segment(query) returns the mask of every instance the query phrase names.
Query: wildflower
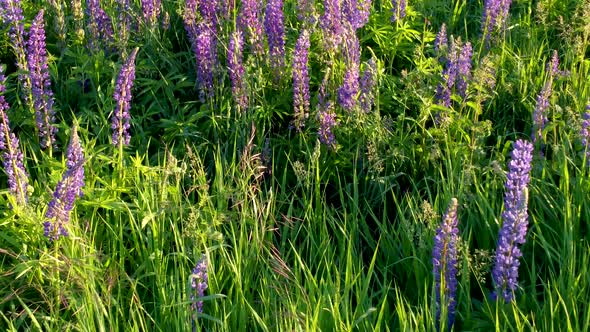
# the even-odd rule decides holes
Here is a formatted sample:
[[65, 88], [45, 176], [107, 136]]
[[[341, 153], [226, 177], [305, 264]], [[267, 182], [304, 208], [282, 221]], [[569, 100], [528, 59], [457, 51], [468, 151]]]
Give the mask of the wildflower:
[[529, 175], [531, 168], [533, 145], [525, 140], [517, 140], [514, 146], [509, 164], [509, 171], [506, 182], [506, 191], [504, 199], [504, 211], [502, 215], [503, 223], [499, 235], [495, 258], [495, 264], [492, 273], [494, 288], [493, 297], [503, 297], [507, 303], [514, 298], [514, 293], [516, 289], [518, 276], [519, 258], [523, 255], [518, 246], [524, 244], [527, 231], [528, 223], [527, 200], [528, 200], [527, 187], [530, 181]]
[[363, 27], [368, 21], [370, 13], [371, 4], [371, 0], [342, 0], [342, 10], [345, 17], [347, 21], [347, 23], [351, 25], [353, 29], [358, 29]]
[[44, 11], [41, 9], [33, 22], [29, 33], [27, 61], [32, 88], [32, 95], [33, 103], [36, 115], [36, 122], [41, 142], [41, 147], [46, 148], [53, 146], [57, 129], [55, 125], [55, 113], [53, 107], [54, 102], [51, 87], [51, 81], [49, 76], [47, 54], [45, 40], [45, 35], [43, 19]]
[[23, 155], [19, 147], [19, 140], [11, 131], [9, 121], [6, 111], [10, 108], [3, 95], [5, 91], [5, 79], [3, 66], [0, 66], [0, 150], [2, 150], [3, 165], [7, 176], [9, 190], [16, 198], [18, 204], [25, 204], [28, 200], [27, 188], [28, 186], [28, 175], [23, 164]]
[[0, 0], [0, 20], [5, 26], [9, 26], [9, 37], [14, 50], [17, 61], [17, 66], [19, 69], [19, 73], [18, 78], [22, 85], [24, 90], [24, 97], [26, 104], [33, 108], [31, 97], [31, 87], [30, 76], [25, 73], [28, 71], [26, 52], [26, 48], [24, 24], [24, 18], [22, 12], [21, 4], [19, 0]]
[[159, 18], [161, 11], [161, 0], [141, 0], [142, 13], [145, 21], [146, 25], [151, 26], [155, 26]]
[[232, 87], [232, 93], [235, 100], [241, 110], [245, 110], [248, 105], [248, 97], [244, 77], [245, 71], [242, 63], [243, 53], [243, 34], [237, 29], [230, 37], [228, 52], [228, 69]]
[[197, 65], [197, 81], [200, 101], [205, 103], [205, 99], [212, 98], [214, 93], [213, 80], [213, 73], [216, 60], [216, 44], [211, 29], [209, 29], [203, 21], [197, 26], [198, 33], [195, 45], [194, 46]]
[[357, 103], [357, 97], [360, 89], [359, 84], [360, 68], [360, 50], [359, 41], [354, 30], [350, 29], [349, 30], [345, 37], [346, 38], [345, 59], [347, 66], [342, 86], [338, 89], [338, 101], [341, 106], [348, 111], [352, 111], [355, 107]]
[[454, 321], [456, 302], [457, 278], [457, 248], [460, 239], [459, 234], [457, 212], [458, 202], [456, 198], [452, 198], [446, 212], [443, 216], [442, 222], [437, 231], [434, 240], [434, 247], [432, 256], [433, 270], [435, 281], [435, 289], [437, 309], [436, 316], [436, 321], [440, 322], [441, 310], [447, 313], [446, 323], [449, 328], [453, 325]]
[[336, 119], [336, 115], [333, 111], [332, 103], [328, 102], [324, 109], [318, 113], [318, 118], [320, 126], [318, 130], [318, 135], [320, 142], [333, 149], [336, 145], [335, 137], [333, 132], [333, 128], [338, 125], [338, 120]]
[[590, 166], [590, 101], [586, 107], [586, 111], [583, 116], [582, 129], [581, 133], [582, 139], [582, 144], [586, 153], [586, 158], [588, 166]]
[[472, 47], [470, 42], [467, 42], [462, 48], [457, 61], [457, 88], [458, 92], [462, 97], [466, 96], [467, 87], [468, 83], [471, 78], [471, 67]]
[[550, 79], [545, 85], [537, 97], [535, 109], [533, 115], [533, 127], [532, 131], [531, 138], [534, 144], [538, 140], [543, 140], [542, 132], [545, 127], [548, 120], [547, 117], [547, 111], [550, 105], [549, 103], [549, 99], [552, 92], [551, 81]]
[[261, 11], [260, 6], [262, 2], [257, 0], [243, 0], [239, 14], [238, 21], [238, 25], [243, 32], [244, 32], [252, 53], [259, 55], [264, 54], [263, 43], [262, 24], [260, 19]]
[[293, 83], [294, 103], [295, 127], [300, 131], [305, 119], [308, 115], [310, 106], [308, 61], [308, 56], [310, 44], [310, 36], [308, 31], [303, 29], [297, 41], [293, 58]]
[[360, 88], [361, 92], [359, 98], [360, 108], [366, 113], [370, 112], [372, 106], [374, 102], [374, 96], [373, 91], [377, 82], [376, 81], [376, 76], [377, 70], [375, 58], [371, 58], [365, 65], [365, 69], [362, 76], [360, 80]]
[[268, 0], [266, 10], [264, 25], [268, 40], [270, 63], [271, 67], [274, 71], [275, 79], [279, 79], [281, 71], [285, 64], [285, 40], [284, 23], [283, 4], [283, 0]]
[[139, 48], [135, 48], [128, 57], [123, 65], [119, 74], [115, 88], [114, 97], [116, 104], [112, 119], [112, 123], [111, 128], [113, 129], [112, 138], [112, 143], [116, 146], [120, 144], [124, 145], [128, 145], [130, 141], [130, 136], [129, 132], [130, 124], [129, 125], [130, 116], [129, 111], [131, 106], [130, 102], [132, 97], [131, 91], [135, 77], [135, 59]]
[[192, 281], [191, 285], [196, 295], [191, 295], [191, 309], [199, 313], [203, 313], [203, 301], [197, 299], [204, 297], [205, 291], [208, 287], [208, 283], [207, 262], [204, 253], [201, 258], [197, 263], [195, 267], [192, 271]]
[[490, 44], [491, 35], [494, 30], [500, 29], [504, 29], [509, 13], [508, 13], [512, 0], [484, 0], [484, 8], [482, 18], [482, 31], [484, 38], [484, 42], [488, 48]]
[[391, 22], [399, 21], [399, 20], [403, 19], [406, 15], [406, 0], [392, 0], [392, 11]]
[[100, 4], [99, 0], [86, 0], [87, 8], [86, 7], [87, 14], [89, 18], [88, 28], [89, 28], [91, 37], [90, 42], [91, 48], [97, 49], [99, 45], [95, 43], [100, 40], [107, 44], [111, 42], [113, 38], [113, 30], [111, 18], [107, 14], [102, 8]]
[[434, 50], [440, 57], [440, 53], [445, 52], [448, 47], [448, 41], [446, 24], [444, 23], [443, 23], [440, 28], [440, 29], [435, 38], [434, 45]]
[[298, 19], [308, 25], [312, 25], [315, 23], [316, 17], [315, 18], [316, 12], [315, 14], [314, 0], [301, 0], [297, 1], [297, 7]]
[[67, 167], [53, 194], [53, 198], [50, 202], [45, 216], [47, 220], [44, 224], [44, 235], [52, 241], [59, 239], [60, 236], [68, 236], [68, 233], [64, 225], [68, 223], [70, 218], [70, 213], [74, 206], [76, 198], [82, 195], [81, 189], [84, 184], [84, 168], [83, 170], [84, 157], [75, 126], [72, 131], [70, 143], [67, 150]]
[[324, 0], [324, 13], [320, 20], [320, 26], [323, 31], [324, 43], [327, 51], [335, 51], [342, 41], [342, 34], [344, 31], [342, 24], [342, 15], [341, 2], [338, 0]]

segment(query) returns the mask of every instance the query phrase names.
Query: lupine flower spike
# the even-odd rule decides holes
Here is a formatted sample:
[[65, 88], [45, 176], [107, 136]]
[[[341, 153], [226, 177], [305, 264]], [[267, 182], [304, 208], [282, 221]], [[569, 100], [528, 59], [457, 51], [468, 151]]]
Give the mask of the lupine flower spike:
[[333, 129], [339, 124], [334, 111], [334, 104], [329, 98], [328, 92], [329, 72], [326, 72], [323, 80], [320, 86], [318, 98], [318, 113], [317, 117], [319, 121], [318, 135], [320, 142], [332, 149], [336, 148], [336, 141]]
[[458, 221], [457, 214], [458, 202], [456, 198], [452, 198], [447, 210], [443, 217], [442, 222], [437, 231], [434, 240], [434, 246], [432, 260], [435, 283], [436, 309], [436, 321], [439, 325], [441, 321], [441, 313], [446, 313], [448, 317], [444, 317], [449, 330], [452, 326], [454, 322], [456, 304], [457, 276], [457, 250], [460, 239], [458, 227]]
[[266, 10], [264, 24], [267, 36], [269, 49], [270, 65], [273, 71], [275, 81], [279, 80], [285, 64], [285, 33], [283, 7], [283, 0], [268, 0]]
[[112, 136], [112, 141], [113, 145], [128, 145], [130, 141], [130, 136], [129, 132], [130, 124], [129, 125], [130, 116], [129, 111], [131, 107], [130, 103], [132, 96], [131, 92], [135, 77], [135, 61], [138, 50], [136, 47], [129, 56], [123, 65], [117, 80], [114, 95], [116, 103], [115, 109], [112, 116], [112, 123], [111, 127], [113, 131]]
[[344, 30], [342, 23], [342, 17], [341, 2], [338, 0], [324, 0], [324, 13], [320, 20], [320, 26], [323, 31], [323, 34], [325, 49], [330, 52], [335, 51], [342, 41], [342, 34]]
[[357, 104], [357, 100], [360, 89], [360, 50], [359, 41], [354, 30], [348, 28], [348, 32], [345, 36], [346, 40], [344, 52], [347, 68], [342, 85], [338, 90], [338, 102], [344, 109], [350, 112], [354, 110]]
[[513, 300], [517, 285], [518, 275], [519, 259], [522, 255], [519, 246], [525, 243], [528, 224], [528, 213], [527, 209], [528, 199], [528, 186], [530, 179], [533, 146], [530, 142], [523, 140], [517, 140], [514, 146], [509, 164], [509, 171], [506, 182], [506, 191], [504, 199], [504, 211], [502, 215], [503, 223], [499, 235], [495, 258], [495, 264], [492, 273], [493, 282], [495, 290], [491, 295], [495, 298], [501, 297], [507, 302]]
[[18, 78], [22, 85], [24, 92], [24, 96], [25, 102], [30, 109], [34, 109], [32, 104], [30, 76], [26, 74], [28, 71], [26, 46], [24, 24], [24, 20], [20, 0], [0, 0], [0, 20], [4, 25], [9, 27], [9, 35], [17, 61], [17, 66], [19, 69], [19, 73]]
[[581, 134], [582, 140], [582, 144], [584, 148], [586, 155], [586, 162], [589, 167], [590, 167], [590, 100], [587, 106], [586, 105], [586, 110], [583, 116], [582, 129]]
[[242, 63], [243, 59], [243, 34], [238, 30], [233, 32], [230, 38], [228, 52], [228, 70], [232, 86], [232, 93], [235, 101], [241, 111], [244, 111], [248, 105], [248, 96], [246, 86], [244, 79], [245, 70]]
[[51, 87], [51, 81], [49, 76], [43, 17], [45, 11], [41, 10], [36, 17], [31, 27], [29, 35], [27, 60], [32, 87], [33, 104], [35, 109], [36, 117], [36, 122], [39, 133], [42, 148], [49, 148], [50, 153], [55, 141], [55, 134], [57, 130], [55, 123], [55, 113], [53, 107], [54, 102]]
[[392, 11], [391, 22], [394, 22], [399, 21], [405, 17], [406, 15], [406, 0], [392, 0]]
[[365, 65], [365, 69], [362, 76], [360, 80], [360, 88], [361, 92], [359, 97], [359, 101], [360, 107], [365, 113], [369, 113], [374, 103], [374, 91], [376, 83], [377, 66], [375, 58], [371, 58]]
[[52, 241], [59, 239], [60, 236], [69, 236], [65, 226], [70, 221], [70, 213], [74, 206], [76, 198], [82, 196], [82, 188], [84, 184], [84, 171], [83, 167], [84, 161], [84, 155], [75, 126], [72, 130], [70, 143], [67, 149], [67, 167], [62, 179], [57, 185], [45, 216], [47, 220], [44, 224], [44, 235]]
[[203, 301], [198, 299], [205, 296], [205, 291], [208, 287], [208, 282], [207, 263], [206, 256], [203, 254], [201, 258], [197, 263], [195, 267], [192, 271], [192, 281], [191, 286], [195, 294], [191, 294], [191, 309], [199, 313], [203, 313]]
[[261, 1], [253, 0], [244, 0], [242, 3], [238, 19], [238, 23], [240, 30], [244, 32], [247, 41], [248, 41], [251, 52], [255, 54], [260, 55], [264, 53], [263, 45], [262, 22], [260, 18], [261, 14]]
[[4, 97], [5, 87], [4, 67], [0, 65], [0, 150], [2, 150], [3, 165], [8, 179], [8, 184], [10, 192], [16, 197], [17, 204], [25, 204], [28, 200], [27, 187], [28, 189], [28, 175], [23, 164], [23, 155], [19, 147], [19, 140], [11, 131], [9, 121], [6, 111], [10, 108]]
[[310, 44], [310, 36], [308, 30], [303, 30], [300, 35], [296, 44], [293, 59], [293, 83], [294, 105], [294, 122], [296, 130], [301, 130], [308, 115], [310, 106], [308, 61], [308, 56]]
[[113, 41], [113, 33], [112, 20], [102, 8], [99, 0], [86, 0], [86, 10], [89, 18], [88, 27], [90, 34], [90, 47], [95, 50], [99, 50], [99, 45], [98, 41], [105, 43], [101, 46], [107, 46]]

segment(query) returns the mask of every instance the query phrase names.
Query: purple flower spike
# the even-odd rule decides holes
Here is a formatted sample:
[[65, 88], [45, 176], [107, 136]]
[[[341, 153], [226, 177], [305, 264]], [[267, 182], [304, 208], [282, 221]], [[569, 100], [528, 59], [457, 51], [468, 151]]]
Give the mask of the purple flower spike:
[[283, 0], [268, 0], [266, 10], [264, 24], [267, 36], [269, 48], [270, 64], [273, 71], [275, 80], [278, 80], [285, 64], [285, 33], [283, 7]]
[[447, 318], [447, 330], [450, 330], [454, 322], [456, 304], [457, 276], [457, 250], [460, 239], [458, 227], [458, 221], [457, 214], [458, 202], [456, 198], [452, 198], [447, 210], [443, 217], [442, 222], [437, 231], [434, 240], [434, 247], [432, 257], [434, 280], [435, 278], [435, 289], [437, 309], [436, 314], [436, 321], [439, 325], [442, 308], [446, 308]]
[[359, 97], [360, 108], [366, 113], [369, 113], [374, 103], [374, 95], [373, 91], [377, 83], [376, 78], [377, 70], [377, 66], [375, 58], [372, 58], [366, 63], [363, 75], [360, 80], [360, 87], [361, 93]]
[[491, 36], [493, 31], [497, 30], [504, 31], [506, 23], [508, 18], [509, 10], [512, 0], [484, 0], [484, 8], [482, 18], [482, 31], [485, 45], [489, 48], [490, 44]]
[[205, 296], [205, 291], [208, 287], [208, 281], [207, 262], [204, 253], [201, 258], [197, 263], [195, 267], [192, 271], [192, 281], [191, 286], [195, 294], [191, 294], [191, 308], [193, 311], [197, 311], [197, 313], [203, 313], [203, 301], [198, 299]]
[[336, 114], [332, 111], [332, 104], [328, 102], [326, 109], [319, 112], [318, 114], [318, 118], [320, 126], [318, 130], [318, 135], [320, 142], [333, 149], [336, 145], [335, 136], [333, 132], [333, 128], [337, 126], [339, 122], [336, 118]]
[[304, 122], [308, 115], [310, 106], [309, 85], [308, 58], [310, 43], [310, 36], [308, 30], [303, 30], [298, 38], [295, 49], [293, 59], [293, 82], [294, 104], [295, 127], [299, 130], [303, 127]]
[[131, 92], [135, 77], [135, 60], [138, 52], [138, 48], [135, 48], [124, 63], [119, 74], [116, 85], [114, 95], [114, 99], [116, 103], [115, 109], [112, 118], [112, 123], [111, 128], [113, 129], [112, 138], [113, 145], [128, 145], [130, 141], [130, 136], [129, 132], [130, 124], [129, 125], [130, 116], [129, 111], [131, 107], [130, 103], [132, 96]]
[[213, 78], [213, 73], [216, 62], [216, 44], [212, 30], [208, 28], [206, 24], [202, 21], [197, 28], [198, 32], [196, 42], [194, 46], [197, 65], [197, 83], [200, 101], [203, 103], [208, 99], [213, 97], [214, 93]]
[[312, 0], [297, 0], [297, 7], [298, 19], [307, 25], [313, 25], [317, 19], [314, 5], [316, 1]]
[[242, 3], [238, 19], [238, 25], [241, 31], [245, 32], [246, 39], [249, 43], [250, 49], [254, 54], [260, 55], [264, 54], [263, 43], [262, 24], [260, 16], [261, 16], [261, 6], [262, 2], [257, 0], [244, 0]]
[[395, 22], [400, 20], [404, 18], [406, 15], [406, 0], [392, 0], [392, 11], [391, 22]]
[[349, 30], [345, 37], [346, 41], [344, 53], [348, 70], [345, 73], [343, 84], [338, 90], [338, 102], [346, 111], [353, 111], [357, 104], [357, 100], [360, 89], [359, 83], [360, 75], [360, 50], [359, 41], [354, 30], [350, 29]]
[[145, 21], [146, 25], [152, 27], [156, 25], [160, 16], [161, 10], [161, 0], [141, 0], [141, 4], [143, 16]]
[[10, 108], [3, 95], [5, 91], [5, 83], [4, 68], [0, 65], [0, 150], [2, 150], [3, 165], [8, 179], [8, 184], [10, 191], [16, 198], [17, 204], [26, 204], [28, 197], [27, 189], [28, 185], [28, 175], [23, 164], [23, 155], [19, 147], [19, 139], [11, 132], [9, 120], [5, 112]]
[[350, 24], [354, 30], [361, 28], [368, 22], [370, 13], [371, 4], [371, 0], [342, 0], [342, 10], [348, 24]]
[[20, 0], [0, 0], [0, 22], [9, 27], [9, 37], [14, 50], [17, 61], [17, 66], [19, 69], [19, 73], [18, 78], [22, 85], [24, 92], [24, 96], [25, 102], [29, 107], [33, 108], [31, 97], [31, 86], [30, 77], [26, 73], [28, 69], [26, 53], [26, 48], [24, 22]]
[[232, 87], [232, 92], [234, 99], [239, 107], [240, 110], [245, 110], [248, 106], [248, 98], [246, 86], [244, 79], [245, 70], [242, 63], [243, 57], [243, 36], [240, 30], [233, 32], [230, 38], [228, 52], [228, 69]]
[[582, 129], [581, 134], [582, 140], [582, 144], [586, 153], [586, 157], [587, 165], [590, 166], [590, 100], [588, 104], [586, 107], [586, 111], [583, 116]]
[[60, 236], [68, 236], [68, 233], [64, 225], [68, 223], [70, 218], [70, 213], [74, 206], [76, 198], [82, 196], [82, 188], [84, 184], [84, 171], [83, 167], [84, 161], [84, 156], [75, 126], [72, 131], [70, 143], [67, 149], [67, 167], [61, 181], [58, 183], [54, 192], [52, 201], [50, 202], [45, 216], [47, 220], [44, 224], [44, 235], [52, 241], [59, 239]]
[[533, 128], [531, 136], [533, 143], [537, 142], [537, 140], [543, 141], [542, 131], [545, 127], [548, 120], [547, 117], [547, 111], [550, 105], [549, 100], [552, 92], [552, 88], [551, 86], [552, 82], [551, 78], [545, 85], [540, 93], [537, 97], [536, 106], [533, 115]]
[[324, 13], [320, 20], [320, 26], [323, 30], [324, 42], [326, 50], [331, 51], [335, 51], [342, 41], [342, 34], [344, 30], [342, 23], [342, 15], [341, 2], [338, 0], [324, 0]]
[[519, 246], [525, 243], [528, 224], [528, 217], [527, 206], [528, 194], [527, 187], [530, 181], [530, 176], [533, 146], [529, 141], [519, 140], [515, 144], [511, 156], [506, 183], [506, 191], [504, 199], [504, 211], [502, 215], [503, 223], [499, 235], [495, 258], [495, 263], [492, 274], [495, 290], [492, 295], [494, 298], [501, 297], [507, 302], [514, 300], [514, 293], [517, 288], [519, 259], [522, 255]]
[[49, 76], [43, 17], [45, 11], [41, 10], [36, 17], [32, 24], [29, 35], [27, 60], [32, 88], [33, 103], [36, 115], [36, 122], [41, 142], [43, 148], [53, 147], [55, 140], [55, 134], [57, 130], [55, 124], [55, 113], [53, 107], [54, 102], [51, 87], [51, 81]]
[[90, 31], [90, 47], [96, 50], [100, 47], [97, 41], [101, 41], [106, 45], [105, 46], [111, 43], [113, 39], [113, 33], [112, 20], [102, 8], [100, 4], [99, 0], [86, 0], [87, 7], [86, 9], [89, 20], [88, 27]]
[[441, 26], [439, 31], [436, 36], [434, 43], [434, 50], [437, 55], [439, 56], [443, 55], [441, 53], [445, 52], [447, 50], [448, 46], [448, 40], [446, 24], [444, 22]]
[[459, 94], [464, 98], [466, 94], [468, 83], [471, 78], [471, 67], [472, 47], [470, 42], [467, 42], [463, 47], [458, 57], [457, 70], [458, 77], [457, 78], [457, 89]]

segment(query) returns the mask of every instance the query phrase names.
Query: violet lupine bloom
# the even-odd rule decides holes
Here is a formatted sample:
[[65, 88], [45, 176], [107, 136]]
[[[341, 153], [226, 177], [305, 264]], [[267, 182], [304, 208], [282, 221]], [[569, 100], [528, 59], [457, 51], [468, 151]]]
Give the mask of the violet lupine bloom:
[[508, 19], [509, 9], [513, 0], [484, 0], [484, 6], [482, 18], [482, 31], [486, 47], [490, 46], [491, 35], [494, 30], [499, 29], [504, 30], [506, 23]]
[[193, 49], [197, 39], [198, 33], [197, 28], [198, 18], [198, 14], [197, 9], [198, 5], [197, 0], [186, 0], [185, 7], [183, 13], [183, 20], [185, 29], [190, 42]]
[[118, 43], [123, 51], [125, 49], [129, 38], [129, 34], [131, 27], [131, 14], [130, 16], [131, 10], [129, 0], [118, 0], [117, 5], [119, 13], [118, 18]]
[[338, 102], [346, 111], [353, 111], [357, 103], [357, 99], [360, 89], [359, 85], [360, 73], [360, 50], [359, 41], [354, 30], [350, 29], [345, 36], [346, 40], [344, 54], [347, 67], [342, 85], [338, 90]]
[[452, 40], [449, 49], [448, 55], [448, 59], [446, 59], [446, 64], [442, 74], [443, 78], [443, 82], [439, 84], [435, 97], [438, 103], [446, 107], [451, 107], [451, 92], [459, 75], [459, 59], [461, 54], [461, 50], [460, 45], [456, 40]]
[[141, 0], [142, 13], [145, 21], [146, 25], [152, 27], [156, 26], [158, 20], [160, 16], [161, 10], [161, 0]]
[[193, 45], [197, 64], [197, 85], [199, 93], [199, 100], [203, 103], [208, 99], [213, 97], [214, 93], [213, 78], [213, 73], [216, 62], [216, 42], [212, 30], [204, 22], [200, 22], [197, 28], [198, 33], [195, 45]]
[[258, 55], [262, 55], [264, 53], [263, 42], [262, 24], [260, 16], [261, 16], [261, 6], [262, 2], [257, 0], [244, 0], [241, 5], [238, 20], [238, 25], [241, 31], [243, 31], [249, 44], [251, 52]]
[[24, 28], [24, 20], [20, 0], [0, 0], [0, 20], [5, 26], [9, 26], [9, 35], [15, 54], [17, 61], [17, 66], [19, 69], [19, 73], [18, 78], [22, 85], [24, 90], [24, 96], [25, 102], [29, 107], [33, 108], [31, 97], [31, 86], [30, 77], [26, 73], [28, 69], [26, 53], [26, 34]]
[[342, 41], [342, 35], [344, 31], [344, 28], [342, 24], [342, 12], [340, 0], [324, 0], [324, 13], [320, 20], [320, 26], [323, 30], [323, 34], [325, 47], [328, 51], [335, 51]]
[[112, 43], [113, 37], [113, 30], [111, 18], [107, 14], [102, 8], [99, 0], [86, 0], [86, 11], [89, 18], [88, 27], [90, 31], [90, 47], [98, 50], [99, 46], [96, 41], [101, 41], [106, 44]]
[[371, 4], [371, 0], [343, 0], [341, 5], [343, 14], [347, 21], [352, 27], [353, 29], [357, 29], [361, 28], [368, 22], [370, 13]]
[[392, 0], [392, 11], [391, 22], [399, 21], [399, 20], [403, 19], [406, 15], [406, 0]]
[[271, 69], [273, 69], [275, 81], [279, 79], [283, 68], [285, 65], [285, 33], [283, 7], [283, 0], [268, 0], [266, 10], [264, 24], [268, 42]]
[[191, 295], [191, 309], [199, 313], [203, 313], [203, 301], [198, 299], [205, 296], [205, 291], [208, 287], [207, 261], [204, 253], [201, 258], [197, 263], [195, 267], [192, 271], [192, 277], [191, 286], [196, 295], [194, 294]]
[[533, 146], [530, 142], [523, 140], [517, 140], [511, 154], [511, 160], [508, 167], [509, 171], [506, 182], [506, 191], [504, 199], [504, 211], [502, 215], [503, 223], [499, 235], [495, 258], [495, 264], [492, 272], [493, 282], [495, 289], [492, 295], [495, 299], [502, 296], [506, 302], [512, 301], [517, 286], [519, 259], [522, 255], [519, 245], [524, 244], [528, 225], [528, 217], [527, 206], [528, 194], [527, 187], [530, 181], [530, 176]]
[[297, 130], [301, 130], [308, 115], [310, 106], [309, 83], [310, 77], [309, 79], [308, 59], [310, 44], [310, 36], [308, 31], [305, 28], [301, 33], [297, 41], [294, 52], [292, 69], [293, 81], [294, 105], [295, 127]]
[[583, 116], [582, 129], [581, 134], [582, 140], [582, 144], [586, 153], [586, 157], [587, 165], [590, 166], [590, 101], [586, 107], [586, 111]]
[[45, 216], [47, 220], [44, 224], [44, 235], [52, 241], [59, 239], [60, 236], [68, 236], [68, 233], [64, 225], [68, 223], [70, 218], [70, 213], [74, 206], [76, 198], [82, 196], [82, 188], [84, 184], [84, 171], [83, 167], [84, 161], [84, 155], [75, 126], [72, 131], [71, 139], [67, 149], [67, 167], [53, 194], [53, 198], [50, 202]]
[[471, 67], [472, 47], [470, 42], [468, 42], [462, 47], [461, 51], [457, 60], [457, 89], [459, 94], [464, 98], [467, 90], [468, 82], [471, 78]]
[[452, 198], [446, 212], [443, 217], [442, 222], [436, 232], [432, 257], [434, 280], [435, 278], [436, 314], [436, 321], [438, 326], [440, 320], [440, 316], [443, 308], [446, 308], [447, 317], [446, 324], [449, 331], [454, 322], [456, 303], [457, 277], [457, 265], [458, 245], [460, 240], [457, 214], [458, 202], [456, 198]]
[[0, 150], [2, 150], [3, 165], [6, 172], [10, 191], [16, 198], [17, 204], [25, 204], [28, 200], [28, 195], [27, 191], [28, 183], [28, 175], [23, 164], [23, 155], [19, 147], [19, 140], [11, 131], [9, 121], [6, 111], [10, 108], [4, 97], [5, 87], [4, 67], [0, 65]]
[[130, 103], [132, 96], [131, 92], [135, 77], [135, 60], [138, 52], [138, 48], [135, 48], [128, 57], [122, 67], [117, 80], [115, 88], [114, 97], [116, 104], [114, 112], [112, 116], [112, 123], [111, 127], [113, 131], [112, 136], [112, 143], [116, 146], [120, 144], [124, 145], [128, 145], [130, 141], [130, 136], [129, 132], [130, 124], [129, 125], [130, 116], [129, 111], [131, 107]]
[[242, 61], [243, 59], [243, 34], [238, 30], [233, 32], [230, 38], [228, 52], [228, 69], [232, 87], [232, 92], [234, 99], [241, 111], [245, 110], [248, 105], [248, 98], [246, 86], [244, 79], [245, 71]]
[[44, 11], [40, 10], [32, 24], [30, 30], [27, 51], [27, 61], [32, 88], [32, 96], [36, 117], [36, 121], [42, 148], [49, 148], [53, 146], [55, 141], [55, 134], [57, 130], [55, 124], [55, 112], [53, 108], [54, 101], [48, 69], [48, 64], [43, 17]]
[[297, 0], [297, 7], [298, 19], [307, 25], [313, 25], [316, 20], [315, 6], [314, 8], [315, 0]]
[[549, 101], [552, 91], [552, 80], [550, 79], [545, 85], [540, 93], [537, 97], [535, 109], [533, 115], [533, 129], [531, 134], [531, 138], [534, 144], [538, 140], [542, 140], [542, 132], [545, 127], [548, 120], [547, 117], [547, 111], [550, 105]]
[[324, 144], [330, 148], [335, 148], [336, 144], [335, 136], [333, 132], [333, 128], [339, 124], [338, 120], [336, 119], [336, 115], [333, 111], [332, 103], [328, 102], [325, 109], [320, 111], [318, 115], [319, 124], [318, 135], [320, 142]]
[[377, 66], [375, 58], [371, 58], [365, 65], [365, 69], [362, 76], [360, 80], [360, 88], [361, 92], [359, 97], [359, 101], [360, 107], [365, 113], [369, 113], [374, 102], [374, 95], [373, 91], [377, 82], [376, 83]]
[[439, 56], [448, 48], [448, 41], [446, 24], [444, 23], [443, 23], [440, 28], [440, 29], [435, 38], [434, 45], [434, 49], [435, 53]]

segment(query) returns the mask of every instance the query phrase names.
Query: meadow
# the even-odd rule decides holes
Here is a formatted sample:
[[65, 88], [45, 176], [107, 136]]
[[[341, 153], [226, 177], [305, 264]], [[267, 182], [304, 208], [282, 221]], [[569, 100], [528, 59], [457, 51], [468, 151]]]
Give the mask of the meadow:
[[590, 321], [590, 0], [85, 0], [0, 0], [0, 331], [589, 331]]

